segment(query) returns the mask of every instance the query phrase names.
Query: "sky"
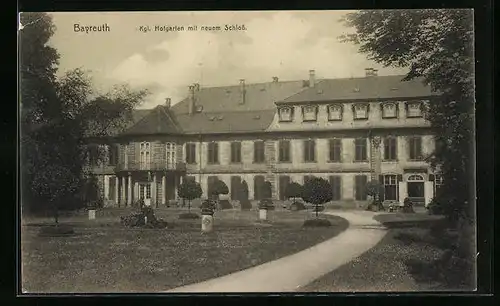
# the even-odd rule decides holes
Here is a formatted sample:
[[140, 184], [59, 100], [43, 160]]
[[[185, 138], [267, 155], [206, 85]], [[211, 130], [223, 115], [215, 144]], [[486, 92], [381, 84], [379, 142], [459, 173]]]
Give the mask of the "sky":
[[[168, 96], [174, 104], [186, 97], [189, 84], [199, 83], [201, 87], [237, 85], [242, 78], [248, 83], [270, 82], [275, 75], [282, 81], [308, 79], [309, 70], [314, 69], [318, 78], [360, 77], [364, 75], [364, 68], [371, 67], [379, 69], [379, 75], [403, 74], [406, 70], [384, 67], [367, 59], [366, 55], [358, 53], [357, 46], [339, 41], [339, 36], [353, 31], [340, 21], [341, 17], [350, 11], [249, 11], [229, 12], [161, 12], [51, 13], [56, 30], [49, 43], [60, 53], [59, 76], [74, 68], [81, 68], [89, 72], [98, 91], [107, 91], [114, 85], [126, 83], [133, 88], [146, 88], [152, 93], [139, 108], [150, 108], [163, 103]], [[245, 25], [246, 31], [201, 31], [201, 26], [222, 26], [227, 25]], [[107, 24], [110, 30], [106, 32], [74, 32], [74, 24], [85, 26], [96, 26]], [[139, 27], [148, 26], [152, 29], [156, 26], [184, 26], [186, 31], [174, 32], [156, 31], [142, 32]], [[198, 25], [198, 31], [187, 31], [188, 25]]]

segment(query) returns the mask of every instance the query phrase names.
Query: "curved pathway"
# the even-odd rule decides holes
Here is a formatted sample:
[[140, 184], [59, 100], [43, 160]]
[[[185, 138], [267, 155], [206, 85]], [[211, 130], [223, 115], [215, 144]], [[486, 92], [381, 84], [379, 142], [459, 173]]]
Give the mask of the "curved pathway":
[[366, 252], [378, 243], [386, 233], [386, 229], [380, 223], [373, 219], [376, 214], [372, 212], [362, 211], [331, 211], [326, 213], [344, 218], [349, 221], [349, 227], [342, 233], [326, 241], [292, 255], [288, 256], [254, 267], [214, 279], [199, 283], [176, 288], [167, 292], [189, 293], [198, 292], [285, 292], [300, 291], [300, 287], [306, 285]]

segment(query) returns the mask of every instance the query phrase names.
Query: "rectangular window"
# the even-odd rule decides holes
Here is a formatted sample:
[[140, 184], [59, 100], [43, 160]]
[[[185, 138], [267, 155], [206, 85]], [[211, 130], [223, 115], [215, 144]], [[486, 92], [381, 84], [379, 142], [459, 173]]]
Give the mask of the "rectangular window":
[[264, 163], [265, 161], [265, 146], [264, 141], [257, 141], [255, 142], [254, 143], [254, 163]]
[[342, 144], [341, 139], [333, 139], [329, 140], [329, 161], [332, 162], [341, 162], [341, 154]]
[[409, 159], [415, 161], [421, 160], [423, 159], [422, 154], [422, 141], [421, 137], [415, 136], [409, 138]]
[[208, 163], [211, 164], [218, 164], [219, 162], [219, 156], [218, 143], [214, 142], [210, 142], [212, 143], [208, 143]]
[[386, 137], [384, 140], [384, 160], [389, 161], [393, 161], [397, 160], [397, 139], [394, 137]]
[[328, 120], [331, 121], [342, 121], [343, 109], [342, 105], [329, 105], [328, 108]]
[[288, 186], [290, 183], [290, 177], [288, 176], [280, 176], [279, 179], [279, 194], [280, 200], [285, 200], [287, 199], [286, 194], [286, 190]]
[[407, 104], [406, 102], [407, 113], [407, 117], [411, 118], [422, 117], [422, 103], [418, 102], [408, 102]]
[[369, 105], [364, 103], [360, 104], [354, 104], [353, 107], [353, 111], [354, 119], [357, 120], [364, 120], [368, 119], [369, 107]]
[[305, 140], [304, 143], [304, 162], [315, 162], [315, 140]]
[[293, 107], [280, 107], [278, 111], [279, 113], [279, 117], [281, 122], [287, 122], [292, 121], [293, 117]]
[[359, 175], [355, 176], [355, 199], [359, 201], [362, 201], [367, 200], [366, 188], [367, 182], [367, 176], [365, 175]]
[[303, 121], [316, 121], [317, 119], [317, 107], [315, 106], [304, 106], [302, 107]]
[[290, 150], [290, 141], [288, 140], [281, 140], [283, 141], [279, 141], [279, 161], [282, 162], [289, 162], [291, 161]]
[[398, 185], [397, 176], [395, 175], [384, 175], [383, 178], [384, 193], [382, 201], [383, 200], [398, 200]]
[[118, 149], [117, 145], [111, 145], [107, 148], [109, 148], [109, 165], [114, 166], [116, 166], [118, 162]]
[[386, 119], [387, 118], [397, 118], [397, 104], [395, 103], [386, 103], [382, 104], [382, 118]]
[[189, 164], [195, 164], [196, 162], [196, 144], [194, 143], [187, 143], [186, 146], [186, 163]]
[[332, 199], [333, 201], [337, 201], [341, 199], [341, 176], [330, 176], [329, 178], [330, 184], [332, 187], [332, 191], [333, 195]]
[[241, 163], [241, 142], [232, 142], [231, 145], [231, 163]]
[[367, 139], [365, 138], [357, 138], [359, 139], [355, 139], [355, 161], [359, 162], [362, 161], [366, 161], [367, 159]]
[[151, 147], [149, 142], [142, 142], [140, 145], [140, 165], [142, 170], [145, 170], [150, 168], [151, 154], [150, 150], [151, 148], [149, 147]]

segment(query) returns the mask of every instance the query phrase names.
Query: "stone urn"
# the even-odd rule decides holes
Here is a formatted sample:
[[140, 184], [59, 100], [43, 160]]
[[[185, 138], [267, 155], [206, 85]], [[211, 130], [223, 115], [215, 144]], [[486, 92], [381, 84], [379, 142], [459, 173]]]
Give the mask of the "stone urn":
[[96, 219], [96, 210], [94, 208], [90, 208], [88, 211], [88, 216], [89, 220], [93, 220]]
[[272, 201], [268, 199], [264, 199], [259, 202], [259, 220], [267, 220], [267, 215], [268, 211], [272, 205]]
[[213, 217], [215, 209], [215, 205], [216, 204], [211, 201], [207, 200], [208, 201], [203, 202], [201, 206], [201, 213], [202, 233], [208, 233], [213, 231]]

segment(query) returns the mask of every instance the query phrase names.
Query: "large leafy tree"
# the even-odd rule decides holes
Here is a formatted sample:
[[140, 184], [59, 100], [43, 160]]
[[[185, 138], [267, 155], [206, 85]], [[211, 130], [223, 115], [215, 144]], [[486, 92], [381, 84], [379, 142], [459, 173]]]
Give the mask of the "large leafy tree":
[[367, 54], [369, 58], [385, 66], [406, 67], [410, 69], [404, 80], [420, 78], [441, 96], [430, 103], [426, 115], [435, 131], [436, 149], [428, 159], [432, 166], [442, 173], [444, 180], [443, 192], [438, 195], [437, 201], [452, 220], [465, 220], [472, 221], [474, 216], [474, 187], [473, 183], [474, 171], [473, 147], [474, 141], [474, 68], [473, 45], [473, 16], [471, 10], [432, 10], [371, 10], [354, 12], [346, 15], [344, 19], [345, 24], [354, 29], [354, 33], [341, 37], [344, 41], [358, 44], [360, 52]]
[[89, 143], [97, 138], [109, 135], [120, 130], [131, 118], [132, 109], [143, 101], [147, 94], [146, 91], [131, 89], [127, 86], [116, 87], [113, 91], [103, 94], [93, 93], [91, 80], [85, 71], [78, 69], [67, 72], [58, 79], [56, 75], [59, 55], [56, 50], [47, 44], [55, 29], [49, 14], [42, 13], [21, 13], [20, 18], [20, 79], [21, 83], [20, 104], [22, 181], [23, 209], [41, 209], [52, 208], [57, 222], [57, 210], [78, 208], [75, 203], [85, 204], [80, 201], [89, 175], [84, 171], [89, 153]]

